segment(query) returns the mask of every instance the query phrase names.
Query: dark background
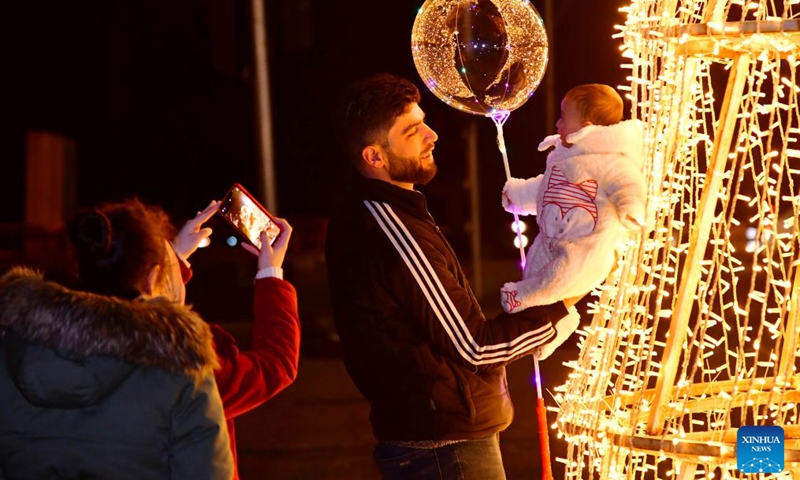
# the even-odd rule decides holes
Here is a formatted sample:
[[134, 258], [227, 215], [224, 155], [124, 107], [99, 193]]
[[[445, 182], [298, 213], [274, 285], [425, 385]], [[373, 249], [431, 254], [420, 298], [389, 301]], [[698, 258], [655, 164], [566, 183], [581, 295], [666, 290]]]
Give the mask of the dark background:
[[[0, 223], [24, 220], [25, 131], [46, 130], [65, 134], [77, 143], [77, 204], [81, 206], [132, 196], [163, 205], [179, 224], [222, 193], [236, 180], [261, 196], [254, 106], [250, 2], [238, 0], [69, 1], [20, 2], [17, 13], [8, 17], [13, 40], [9, 53], [11, 87], [6, 93], [12, 123], [3, 142]], [[410, 52], [410, 31], [421, 1], [327, 0], [267, 0], [269, 65], [276, 165], [277, 214], [316, 231], [344, 168], [330, 121], [334, 101], [348, 83], [373, 73], [385, 71], [405, 76], [420, 84]], [[483, 253], [486, 258], [513, 258], [518, 254], [511, 244], [510, 217], [499, 208], [499, 195], [505, 176], [492, 122], [448, 107], [420, 85], [429, 123], [439, 134], [436, 156], [440, 174], [426, 189], [431, 210], [460, 254], [469, 254], [469, 194], [466, 176], [465, 129], [470, 122], [477, 122], [479, 135]], [[556, 103], [567, 89], [582, 83], [599, 82], [615, 86], [625, 82], [613, 25], [624, 19], [614, 6], [591, 0], [555, 0], [552, 25], [546, 25], [555, 39], [547, 75], [556, 75]], [[513, 176], [525, 177], [541, 172], [545, 156], [536, 152], [536, 144], [555, 127], [545, 124], [544, 81], [535, 95], [512, 115], [504, 127]], [[544, 1], [532, 2], [544, 17]]]
[[[252, 35], [249, 0], [113, 0], [65, 1], [19, 2], [7, 8], [3, 116], [8, 120], [0, 146], [0, 266], [30, 261], [30, 244], [54, 258], [62, 255], [63, 243], [31, 241], [25, 222], [26, 132], [40, 130], [64, 134], [76, 144], [75, 200], [78, 207], [134, 196], [164, 206], [179, 225], [214, 198], [220, 198], [234, 181], [242, 183], [261, 199], [254, 104]], [[266, 0], [278, 215], [288, 218], [295, 229], [286, 263], [286, 277], [297, 286], [303, 335], [300, 378], [268, 406], [238, 420], [239, 465], [244, 478], [306, 478], [375, 478], [369, 455], [373, 442], [367, 421], [368, 405], [348, 381], [340, 360], [337, 341], [327, 298], [322, 243], [326, 215], [345, 168], [331, 124], [333, 104], [348, 83], [379, 71], [409, 77], [421, 88], [428, 123], [439, 135], [435, 153], [440, 174], [425, 188], [429, 208], [470, 273], [470, 219], [465, 130], [475, 124], [479, 139], [480, 210], [486, 316], [498, 313], [498, 286], [518, 274], [509, 217], [499, 206], [505, 175], [492, 121], [454, 110], [421, 86], [410, 51], [411, 28], [422, 0]], [[535, 95], [511, 115], [504, 128], [512, 175], [524, 178], [543, 172], [545, 156], [535, 151], [540, 139], [556, 130], [545, 122], [547, 76], [555, 76], [555, 104], [568, 89], [583, 83], [626, 84], [617, 40], [611, 38], [623, 16], [611, 2], [594, 0], [553, 0], [553, 21], [545, 24], [554, 39], [547, 75]], [[225, 226], [215, 217], [213, 245], [191, 257], [195, 273], [187, 297], [206, 320], [221, 322], [247, 346], [255, 260], [240, 248], [227, 248]], [[539, 469], [530, 362], [517, 362], [509, 367], [512, 398], [518, 407], [515, 421], [503, 435], [503, 454], [509, 479], [528, 478]], [[575, 346], [560, 348], [543, 370], [543, 383], [551, 388], [567, 378], [561, 361], [578, 356]], [[553, 457], [565, 455], [563, 443], [552, 438]], [[544, 17], [544, 0], [532, 1]], [[557, 479], [563, 465], [554, 463]]]

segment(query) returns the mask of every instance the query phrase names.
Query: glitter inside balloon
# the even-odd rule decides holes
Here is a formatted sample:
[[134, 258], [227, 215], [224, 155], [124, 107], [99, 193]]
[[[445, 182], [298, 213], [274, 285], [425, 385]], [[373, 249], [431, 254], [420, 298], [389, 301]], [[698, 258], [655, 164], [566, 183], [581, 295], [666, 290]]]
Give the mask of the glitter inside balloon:
[[547, 36], [541, 17], [528, 0], [427, 0], [417, 14], [412, 33], [412, 53], [418, 73], [430, 90], [442, 100], [453, 107], [475, 114], [489, 116], [499, 111], [511, 111], [524, 104], [537, 88], [546, 70], [548, 50]]

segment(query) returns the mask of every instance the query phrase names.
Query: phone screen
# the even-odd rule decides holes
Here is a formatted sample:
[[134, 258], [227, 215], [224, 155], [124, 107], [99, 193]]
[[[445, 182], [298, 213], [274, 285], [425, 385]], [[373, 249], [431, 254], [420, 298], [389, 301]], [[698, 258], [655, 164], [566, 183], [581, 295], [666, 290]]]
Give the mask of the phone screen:
[[222, 201], [218, 211], [253, 244], [260, 250], [261, 246], [260, 233], [265, 230], [271, 245], [280, 233], [280, 229], [263, 209], [239, 186], [234, 186]]

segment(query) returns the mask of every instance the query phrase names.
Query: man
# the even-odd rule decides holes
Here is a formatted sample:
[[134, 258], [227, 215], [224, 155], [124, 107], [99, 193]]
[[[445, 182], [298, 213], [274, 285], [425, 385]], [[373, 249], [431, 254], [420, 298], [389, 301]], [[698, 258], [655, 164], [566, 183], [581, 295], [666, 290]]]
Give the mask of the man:
[[513, 413], [503, 366], [555, 338], [553, 323], [569, 314], [564, 303], [532, 308], [486, 320], [456, 257], [427, 210], [425, 197], [413, 188], [428, 183], [437, 172], [432, 153], [438, 135], [425, 123], [418, 89], [409, 81], [384, 73], [356, 83], [348, 93], [340, 122], [351, 162], [358, 174], [329, 222], [326, 255], [333, 309], [344, 351], [346, 368], [356, 385], [371, 404], [371, 422], [378, 444], [373, 455], [384, 479], [505, 479], [497, 435], [510, 424]]

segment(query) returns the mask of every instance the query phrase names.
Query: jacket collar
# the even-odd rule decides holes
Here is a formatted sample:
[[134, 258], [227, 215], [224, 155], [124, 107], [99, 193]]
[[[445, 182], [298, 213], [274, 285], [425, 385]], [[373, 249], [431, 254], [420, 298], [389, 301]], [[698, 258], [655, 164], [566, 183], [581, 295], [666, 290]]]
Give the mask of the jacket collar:
[[187, 307], [170, 302], [162, 298], [128, 300], [68, 289], [56, 283], [44, 280], [41, 275], [29, 269], [17, 267], [11, 270], [0, 279], [0, 329], [9, 329], [25, 341], [79, 356], [108, 356], [117, 358], [138, 366], [159, 368], [174, 372], [180, 372], [197, 379], [211, 371], [217, 364], [209, 326], [194, 312]]
[[368, 200], [388, 203], [394, 208], [399, 208], [405, 212], [425, 219], [430, 218], [427, 208], [426, 197], [420, 192], [416, 190], [409, 190], [381, 180], [358, 177], [354, 183], [355, 187], [353, 191], [359, 200]]

